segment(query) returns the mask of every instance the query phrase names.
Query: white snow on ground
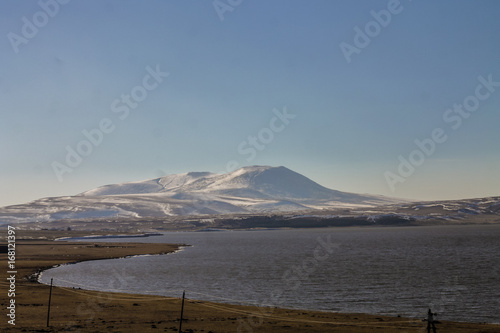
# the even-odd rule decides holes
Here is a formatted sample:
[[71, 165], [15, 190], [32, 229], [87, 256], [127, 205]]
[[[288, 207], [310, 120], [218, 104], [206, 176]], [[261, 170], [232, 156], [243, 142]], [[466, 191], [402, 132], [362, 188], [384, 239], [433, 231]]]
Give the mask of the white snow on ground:
[[328, 189], [301, 175], [284, 167], [253, 166], [242, 168], [226, 174], [216, 174], [208, 172], [192, 172], [167, 176], [149, 180], [107, 185], [72, 196], [39, 199], [24, 205], [19, 205], [0, 208], [0, 222], [29, 221], [46, 221], [64, 219], [78, 219], [124, 217], [157, 217], [179, 215], [244, 213], [283, 212], [317, 209], [348, 208], [368, 208], [384, 204], [399, 203], [404, 201], [386, 197], [349, 193]]

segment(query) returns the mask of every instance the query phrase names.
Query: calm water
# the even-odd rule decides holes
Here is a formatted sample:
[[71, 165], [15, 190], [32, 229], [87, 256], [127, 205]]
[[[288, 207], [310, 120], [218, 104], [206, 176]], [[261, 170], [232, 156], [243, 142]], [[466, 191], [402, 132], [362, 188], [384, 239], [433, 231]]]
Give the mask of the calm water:
[[[129, 241], [179, 243], [192, 245], [174, 254], [88, 262], [59, 267], [43, 273], [41, 280], [47, 284], [52, 276], [56, 285], [180, 297], [184, 289], [188, 298], [242, 304], [251, 304], [344, 312], [355, 312], [396, 315], [424, 318], [428, 307], [439, 314], [437, 319], [500, 323], [500, 226], [439, 226], [435, 227], [365, 228], [340, 228], [318, 229], [167, 233], [163, 236], [131, 239]], [[105, 241], [121, 242], [126, 239], [109, 239]]]

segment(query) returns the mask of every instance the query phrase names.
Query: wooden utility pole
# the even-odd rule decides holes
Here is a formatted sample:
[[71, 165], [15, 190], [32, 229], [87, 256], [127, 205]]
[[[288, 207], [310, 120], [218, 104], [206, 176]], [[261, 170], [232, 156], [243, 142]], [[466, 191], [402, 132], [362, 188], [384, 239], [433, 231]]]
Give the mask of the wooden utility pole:
[[53, 278], [51, 278], [50, 290], [49, 295], [48, 307], [47, 320], [47, 327], [49, 327], [50, 315], [51, 299], [52, 290], [53, 282]]
[[183, 314], [184, 308], [185, 292], [184, 290], [183, 292], [182, 299], [181, 312], [180, 316], [179, 331], [177, 332], [181, 333], [182, 331]]

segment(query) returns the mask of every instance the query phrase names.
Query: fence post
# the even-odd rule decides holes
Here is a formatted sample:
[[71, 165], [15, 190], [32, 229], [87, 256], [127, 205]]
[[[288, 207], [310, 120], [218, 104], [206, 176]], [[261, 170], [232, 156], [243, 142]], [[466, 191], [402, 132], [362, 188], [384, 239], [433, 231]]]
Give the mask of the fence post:
[[185, 295], [185, 291], [183, 291], [182, 299], [181, 312], [180, 316], [179, 331], [177, 332], [181, 333], [182, 331], [182, 325], [183, 317], [184, 305]]
[[49, 295], [48, 307], [47, 320], [47, 327], [49, 327], [50, 315], [51, 299], [52, 290], [53, 282], [53, 278], [51, 278], [50, 290]]

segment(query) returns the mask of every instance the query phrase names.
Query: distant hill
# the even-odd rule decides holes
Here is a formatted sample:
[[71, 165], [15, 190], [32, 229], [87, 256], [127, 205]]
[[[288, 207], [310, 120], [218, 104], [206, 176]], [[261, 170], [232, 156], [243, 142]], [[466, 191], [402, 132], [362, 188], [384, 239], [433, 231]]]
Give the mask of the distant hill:
[[102, 186], [74, 196], [44, 198], [25, 204], [0, 208], [0, 222], [11, 222], [48, 221], [74, 219], [116, 218], [125, 217], [137, 218], [171, 216], [180, 216], [210, 214], [273, 213], [293, 212], [309, 210], [343, 208], [366, 208], [401, 202], [403, 200], [373, 195], [363, 195], [338, 191], [326, 188], [304, 176], [285, 167], [249, 166], [224, 174], [216, 174], [208, 172], [192, 172], [170, 175], [155, 179]]

